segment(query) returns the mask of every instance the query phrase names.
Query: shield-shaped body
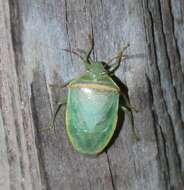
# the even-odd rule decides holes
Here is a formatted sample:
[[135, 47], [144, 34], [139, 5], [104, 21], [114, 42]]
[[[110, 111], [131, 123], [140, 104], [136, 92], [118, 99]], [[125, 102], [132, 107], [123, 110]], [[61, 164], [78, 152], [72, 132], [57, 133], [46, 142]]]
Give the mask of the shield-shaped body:
[[69, 86], [68, 98], [67, 102], [66, 115], [66, 127], [68, 136], [71, 143], [76, 150], [82, 153], [87, 154], [96, 154], [102, 151], [106, 147], [114, 133], [116, 127], [117, 121], [119, 102], [119, 97], [118, 88], [111, 78], [107, 78], [105, 82], [90, 82], [92, 83], [77, 81], [72, 82]]

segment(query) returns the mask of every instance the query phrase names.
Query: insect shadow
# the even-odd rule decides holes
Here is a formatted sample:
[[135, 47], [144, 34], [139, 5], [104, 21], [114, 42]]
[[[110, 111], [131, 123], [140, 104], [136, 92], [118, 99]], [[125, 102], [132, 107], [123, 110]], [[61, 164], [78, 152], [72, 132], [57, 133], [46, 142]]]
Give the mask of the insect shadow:
[[[125, 118], [125, 112], [121, 109], [120, 108], [121, 105], [124, 105], [124, 100], [120, 95], [119, 103], [118, 118], [116, 128], [114, 133], [108, 145], [106, 146], [105, 151], [107, 152], [108, 150], [114, 143], [118, 137], [120, 133], [120, 132], [122, 129]], [[112, 77], [113, 81], [117, 84], [121, 91], [123, 91], [129, 101], [128, 91], [128, 88], [119, 78], [114, 75]]]

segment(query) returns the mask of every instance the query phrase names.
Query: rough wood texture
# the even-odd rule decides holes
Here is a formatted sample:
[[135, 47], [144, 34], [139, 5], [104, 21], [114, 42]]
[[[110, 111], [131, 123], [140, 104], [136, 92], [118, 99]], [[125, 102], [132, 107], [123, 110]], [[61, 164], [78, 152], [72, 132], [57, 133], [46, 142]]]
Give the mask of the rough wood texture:
[[[82, 190], [125, 190], [184, 190], [184, 44], [184, 0], [112, 0], [14, 0], [8, 1], [0, 0], [0, 189], [5, 190]], [[47, 86], [51, 83], [64, 83], [77, 76], [85, 69], [77, 58], [60, 50], [73, 47], [87, 48], [87, 36], [88, 32], [93, 32], [95, 43], [94, 57], [101, 60], [106, 60], [112, 57], [123, 44], [130, 43], [130, 47], [127, 52], [129, 57], [116, 73], [120, 80], [129, 87], [130, 102], [139, 109], [139, 113], [134, 113], [135, 124], [142, 140], [138, 142], [132, 139], [130, 122], [126, 118], [123, 126], [111, 147], [105, 152], [97, 157], [91, 158], [76, 153], [68, 143], [64, 125], [64, 115], [60, 114], [57, 120], [56, 136], [53, 131], [40, 134], [39, 129], [46, 127], [59, 99], [67, 94], [66, 90], [53, 90]]]

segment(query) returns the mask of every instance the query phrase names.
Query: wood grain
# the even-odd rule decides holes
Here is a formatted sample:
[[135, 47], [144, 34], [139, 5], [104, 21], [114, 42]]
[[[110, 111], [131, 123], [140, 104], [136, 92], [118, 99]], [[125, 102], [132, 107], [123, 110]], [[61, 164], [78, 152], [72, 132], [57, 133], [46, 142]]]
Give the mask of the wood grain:
[[[182, 0], [137, 0], [133, 1], [125, 0], [77, 0], [16, 0], [6, 1], [0, 0], [0, 189], [13, 190], [82, 190], [149, 190], [180, 190], [184, 189], [184, 71], [184, 4]], [[63, 84], [74, 78], [84, 71], [84, 67], [75, 56], [62, 51], [63, 48], [79, 48], [84, 49], [88, 47], [86, 35], [91, 32], [94, 36], [95, 46], [93, 55], [94, 59], [107, 61], [117, 53], [120, 48], [130, 42], [130, 47], [127, 51], [128, 57], [115, 74], [128, 88], [128, 92], [131, 103], [140, 111], [134, 114], [135, 126], [141, 138], [138, 142], [132, 137], [131, 124], [127, 116], [112, 145], [102, 154], [95, 157], [88, 157], [75, 152], [68, 141], [64, 125], [64, 106], [57, 120], [56, 135], [53, 130], [41, 134], [39, 130], [48, 126], [49, 121], [59, 101], [67, 95], [67, 90], [51, 89], [48, 84], [55, 83]]]

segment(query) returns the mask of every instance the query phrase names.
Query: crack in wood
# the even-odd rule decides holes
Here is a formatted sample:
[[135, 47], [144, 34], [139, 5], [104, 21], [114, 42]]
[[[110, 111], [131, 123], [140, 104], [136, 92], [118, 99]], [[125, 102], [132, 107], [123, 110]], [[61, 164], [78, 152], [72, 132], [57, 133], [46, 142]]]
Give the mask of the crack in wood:
[[[110, 161], [107, 151], [105, 151], [105, 152], [107, 159], [108, 167], [110, 175], [111, 181], [112, 186], [113, 190], [116, 190], [116, 186], [115, 185], [113, 176], [112, 171], [111, 164], [110, 166]], [[93, 20], [93, 16], [92, 11], [90, 6], [89, 10], [90, 14], [90, 21], [91, 29], [91, 33], [94, 39], [94, 43], [95, 42], [94, 29]], [[96, 62], [97, 58], [97, 53], [95, 53], [96, 51], [95, 52], [95, 47], [94, 48], [94, 49], [92, 53], [93, 54], [93, 58]], [[102, 1], [101, 2], [102, 4]], [[95, 43], [94, 45], [95, 46]]]
[[[161, 171], [166, 169], [167, 170], [163, 172], [163, 176], [166, 190], [169, 188], [170, 184], [169, 166], [169, 162], [166, 151], [166, 144], [165, 138], [160, 125], [158, 123], [158, 116], [157, 116], [153, 106], [154, 106], [154, 98], [152, 89], [150, 80], [147, 74], [146, 73], [146, 78], [150, 95], [150, 105], [153, 121], [153, 126], [156, 142], [158, 153], [159, 164], [161, 168], [160, 167]], [[160, 141], [158, 128], [162, 134], [162, 141]], [[163, 158], [162, 157], [162, 150], [164, 153]], [[161, 148], [163, 145], [163, 150]], [[163, 159], [165, 160], [163, 162], [162, 158]], [[159, 174], [162, 176], [162, 173]], [[165, 166], [162, 165], [164, 164]]]
[[[162, 17], [163, 15], [160, 1], [157, 2], [159, 2], [158, 4], [160, 15], [161, 13], [160, 17], [162, 29], [163, 38], [165, 49], [166, 56], [168, 64], [169, 71], [170, 73], [172, 86], [174, 91], [176, 100], [177, 101], [177, 105], [180, 115], [180, 119], [181, 117], [181, 102], [179, 98], [177, 93], [178, 91], [175, 86], [174, 83], [174, 74], [171, 68], [171, 63], [172, 65], [171, 61], [172, 59], [170, 57], [168, 50], [168, 46], [167, 42], [166, 37], [167, 34], [165, 33], [164, 26], [163, 18]], [[177, 59], [175, 63], [173, 64], [179, 64], [180, 62], [180, 56], [179, 49], [177, 47], [176, 40], [174, 32], [174, 26], [172, 14], [171, 14], [170, 15], [171, 21], [172, 31], [171, 31], [173, 35], [175, 43], [174, 46], [176, 51], [173, 53], [176, 58], [174, 59]], [[182, 74], [181, 64], [180, 67], [177, 72], [181, 72]], [[171, 10], [170, 8], [170, 14], [171, 12]], [[183, 79], [182, 77], [182, 81], [184, 81]], [[173, 56], [172, 54], [171, 56]], [[178, 76], [178, 73], [177, 74]], [[176, 83], [176, 80], [175, 81]]]
[[[163, 107], [166, 113], [168, 118], [168, 122], [170, 123], [171, 128], [172, 140], [174, 144], [173, 145], [173, 152], [175, 149], [175, 154], [177, 154], [172, 156], [174, 157], [176, 164], [173, 166], [176, 167], [171, 169], [175, 169], [176, 173], [180, 173], [179, 175], [181, 175], [181, 160], [178, 150], [177, 144], [176, 142], [176, 138], [174, 130], [174, 125], [172, 121], [172, 119], [168, 111], [166, 100], [164, 99], [163, 92], [161, 85], [160, 70], [159, 71], [157, 51], [155, 45], [156, 44], [155, 40], [155, 36], [154, 19], [151, 11], [148, 5], [148, 2], [146, 2], [147, 7], [146, 8], [148, 11], [149, 16], [151, 25], [151, 34], [152, 40], [153, 40], [151, 44], [153, 48], [153, 52], [150, 51], [150, 46], [149, 48], [150, 56], [153, 61], [154, 59], [154, 64], [158, 74], [158, 79], [159, 85], [161, 89], [162, 98], [164, 107]], [[171, 161], [169, 156], [168, 158], [168, 153], [169, 149], [167, 148], [172, 148], [166, 146], [168, 142], [167, 141], [164, 133], [162, 127], [164, 126], [159, 125], [161, 135], [163, 144], [164, 144], [164, 152], [167, 168], [169, 174], [169, 178], [167, 176], [166, 180], [166, 184], [167, 182], [171, 188], [172, 185], [170, 183], [170, 179], [171, 175], [170, 166], [172, 159]], [[157, 144], [158, 142], [158, 136], [156, 132], [155, 133], [155, 134], [157, 138]], [[162, 31], [162, 35], [164, 35], [163, 33], [163, 29]], [[171, 69], [170, 71], [170, 76], [171, 74]], [[167, 57], [168, 60], [168, 55], [166, 55]], [[154, 116], [156, 112], [155, 112], [153, 116]], [[169, 179], [169, 183], [168, 182]]]
[[90, 20], [91, 30], [91, 34], [94, 39], [94, 48], [92, 52], [93, 58], [96, 62], [97, 60], [97, 51], [95, 54], [95, 41], [94, 30], [93, 21], [93, 17], [91, 8], [91, 6], [89, 10], [90, 14]]
[[[18, 48], [21, 45], [17, 43], [19, 41], [17, 41], [14, 29], [14, 25], [16, 25], [15, 21], [18, 22], [18, 4], [17, 6], [15, 1], [10, 2], [9, 0], [9, 4], [8, 4], [10, 12], [10, 21], [9, 19], [10, 27], [6, 22], [6, 27], [11, 29], [10, 30], [10, 40], [13, 42], [10, 46], [10, 41], [8, 43], [9, 48], [9, 52], [10, 52], [12, 47], [13, 54], [12, 52], [11, 54], [13, 58], [15, 60], [11, 62], [11, 66], [12, 74], [14, 78], [15, 86], [18, 85], [17, 89], [11, 84], [9, 84], [10, 95], [10, 99], [12, 111], [12, 122], [14, 123], [15, 129], [15, 140], [17, 151], [16, 149], [17, 162], [19, 163], [20, 179], [24, 179], [25, 178], [24, 155], [24, 151], [21, 137], [23, 137], [20, 130], [20, 126], [19, 125], [23, 124], [21, 119], [18, 114], [18, 108], [17, 104], [20, 97], [20, 91], [19, 84], [17, 76], [17, 69], [16, 65], [17, 61], [17, 57], [14, 54], [16, 53], [15, 48], [16, 43]], [[9, 173], [10, 177], [10, 181], [12, 180], [14, 175], [11, 171], [11, 167], [13, 167], [12, 162], [15, 156], [12, 149], [11, 150], [11, 145], [10, 145], [12, 140], [6, 134], [6, 141], [8, 153], [8, 160], [10, 168], [10, 172]], [[25, 185], [23, 180], [20, 180], [20, 185], [21, 189], [25, 190]], [[14, 185], [10, 182], [10, 189], [14, 189]], [[17, 94], [14, 93], [15, 90], [18, 90]], [[19, 121], [18, 123], [18, 119], [19, 117]], [[8, 22], [8, 21], [9, 20], [5, 21]]]
[[[11, 35], [12, 45], [14, 53], [14, 65], [16, 76], [16, 83], [18, 87], [17, 88], [19, 96], [19, 104], [21, 105], [11, 105], [14, 110], [14, 115], [18, 114], [16, 108], [20, 109], [21, 118], [18, 119], [22, 122], [21, 123], [22, 133], [20, 130], [20, 124], [17, 120], [18, 116], [15, 119], [15, 125], [17, 134], [16, 137], [17, 137], [18, 149], [20, 156], [20, 164], [21, 178], [20, 182], [22, 187], [22, 189], [27, 189], [26, 185], [27, 181], [25, 180], [29, 180], [30, 183], [29, 188], [33, 189], [37, 189], [38, 187], [34, 179], [35, 179], [35, 171], [32, 170], [34, 166], [32, 165], [33, 159], [36, 164], [33, 154], [34, 153], [30, 151], [30, 145], [26, 138], [27, 134], [26, 135], [28, 125], [30, 124], [27, 117], [26, 113], [26, 109], [24, 103], [29, 104], [26, 99], [28, 96], [27, 92], [28, 88], [27, 89], [26, 83], [24, 83], [25, 79], [24, 70], [24, 62], [22, 46], [23, 45], [22, 40], [22, 28], [23, 30], [22, 18], [20, 15], [21, 10], [20, 9], [20, 2], [17, 0], [9, 1], [9, 5], [11, 14], [10, 15]], [[14, 100], [11, 101], [14, 102]]]
[[179, 60], [180, 66], [182, 69], [181, 62], [181, 57], [180, 50], [178, 44], [177, 38], [175, 32], [176, 34], [175, 29], [175, 21], [174, 16], [172, 10], [171, 0], [168, 0], [168, 4], [169, 6], [171, 19], [172, 25], [172, 31], [174, 38], [175, 43], [176, 47], [175, 45], [176, 50], [175, 48], [176, 52], [177, 55]]
[[102, 10], [103, 12], [103, 0], [100, 0], [100, 2]]
[[[65, 6], [64, 4], [65, 8], [65, 18], [66, 26], [66, 30], [68, 41], [69, 49], [72, 50], [71, 44], [69, 36], [69, 30], [68, 23], [69, 25], [68, 14], [68, 7], [67, 0], [64, 0], [65, 4], [64, 2]], [[71, 60], [72, 66], [73, 64], [73, 58], [71, 54], [69, 54]]]
[[[164, 24], [162, 16], [163, 16], [162, 10], [161, 7], [160, 1], [158, 0], [158, 7], [159, 11], [158, 11], [160, 14], [160, 18], [161, 24], [160, 22], [161, 27], [161, 31], [163, 38], [163, 40], [165, 48], [165, 53], [168, 65], [169, 74], [171, 78], [171, 82], [173, 89], [175, 93], [175, 97], [177, 102], [177, 104], [181, 102], [180, 101], [178, 98], [176, 88], [174, 87], [173, 80], [173, 74], [171, 70], [171, 62], [170, 57], [168, 53], [168, 47], [167, 43], [166, 36], [164, 29]], [[169, 112], [167, 106], [167, 102], [166, 104], [165, 100], [164, 98], [164, 103], [166, 107], [166, 111], [171, 124], [173, 136], [174, 144], [175, 144], [175, 148], [178, 160], [178, 162], [180, 173], [182, 173], [181, 169], [182, 167], [181, 158], [180, 154], [178, 150], [178, 147], [176, 137], [176, 133], [174, 129], [174, 125], [173, 120]], [[181, 118], [181, 113], [180, 115], [180, 120]], [[178, 108], [178, 105], [177, 106]]]
[[49, 178], [47, 173], [45, 169], [44, 153], [41, 141], [41, 136], [38, 130], [39, 130], [39, 123], [38, 113], [36, 109], [35, 95], [34, 90], [34, 86], [35, 85], [31, 84], [31, 97], [30, 101], [31, 103], [32, 115], [34, 126], [36, 131], [35, 136], [35, 141], [37, 149], [38, 158], [39, 164], [39, 169], [41, 173], [41, 177], [42, 189], [47, 190], [51, 190], [50, 184], [49, 182]]
[[110, 174], [112, 186], [113, 188], [113, 190], [116, 190], [116, 186], [114, 180], [111, 166], [110, 161], [110, 159], [107, 151], [105, 152], [106, 154], [107, 160]]
[[[171, 70], [171, 64], [170, 57], [168, 53], [168, 49], [167, 44], [166, 35], [164, 31], [162, 13], [163, 15], [160, 3], [160, 1], [158, 0], [158, 4], [159, 12], [161, 15], [160, 14], [161, 26], [161, 30], [163, 37], [164, 44], [165, 48], [165, 54], [167, 59], [169, 71], [171, 78], [171, 82], [172, 86], [174, 89], [175, 95], [175, 97], [177, 101], [177, 103], [180, 103], [180, 101], [177, 96], [177, 92], [175, 87], [174, 87], [173, 80], [173, 74]], [[166, 109], [167, 113], [171, 123], [172, 129], [172, 131], [174, 135], [174, 141], [176, 148], [177, 155], [179, 163], [179, 167], [181, 170], [181, 158], [179, 153], [177, 144], [175, 131], [174, 128], [174, 124], [171, 116], [170, 113], [169, 114], [167, 107]], [[166, 102], [165, 101], [165, 106], [167, 106]], [[181, 114], [180, 117], [181, 119]], [[178, 105], [177, 106], [178, 108]]]
[[[172, 39], [170, 39], [170, 35], [168, 38], [165, 30], [169, 30], [164, 25], [163, 19], [161, 19], [162, 25], [162, 31], [163, 33], [166, 52], [166, 53], [168, 60], [169, 67], [171, 74], [170, 74], [172, 78], [172, 86], [174, 91], [177, 104], [177, 112], [179, 113], [179, 117], [181, 121], [183, 128], [184, 126], [184, 124], [182, 120], [182, 103], [184, 96], [182, 92], [181, 91], [181, 87], [180, 85], [176, 86], [176, 82], [178, 82], [182, 84], [184, 83], [184, 74], [182, 73], [181, 58], [181, 57], [175, 33], [174, 15], [173, 15], [171, 6], [171, 2], [172, 1], [168, 0], [169, 16], [169, 18], [171, 22], [171, 30], [169, 31], [171, 34]], [[173, 46], [171, 47], [173, 50], [173, 54], [170, 55], [169, 52], [169, 46]], [[163, 12], [162, 10], [161, 5], [159, 6], [161, 14], [164, 18], [163, 14]], [[167, 41], [172, 40], [173, 38], [173, 45], [171, 42], [171, 45], [167, 43]], [[175, 64], [176, 65], [172, 70], [171, 68], [171, 64]], [[169, 38], [169, 40], [166, 39]], [[174, 62], [171, 61], [174, 60]], [[175, 69], [176, 67], [177, 69], [177, 70]]]

